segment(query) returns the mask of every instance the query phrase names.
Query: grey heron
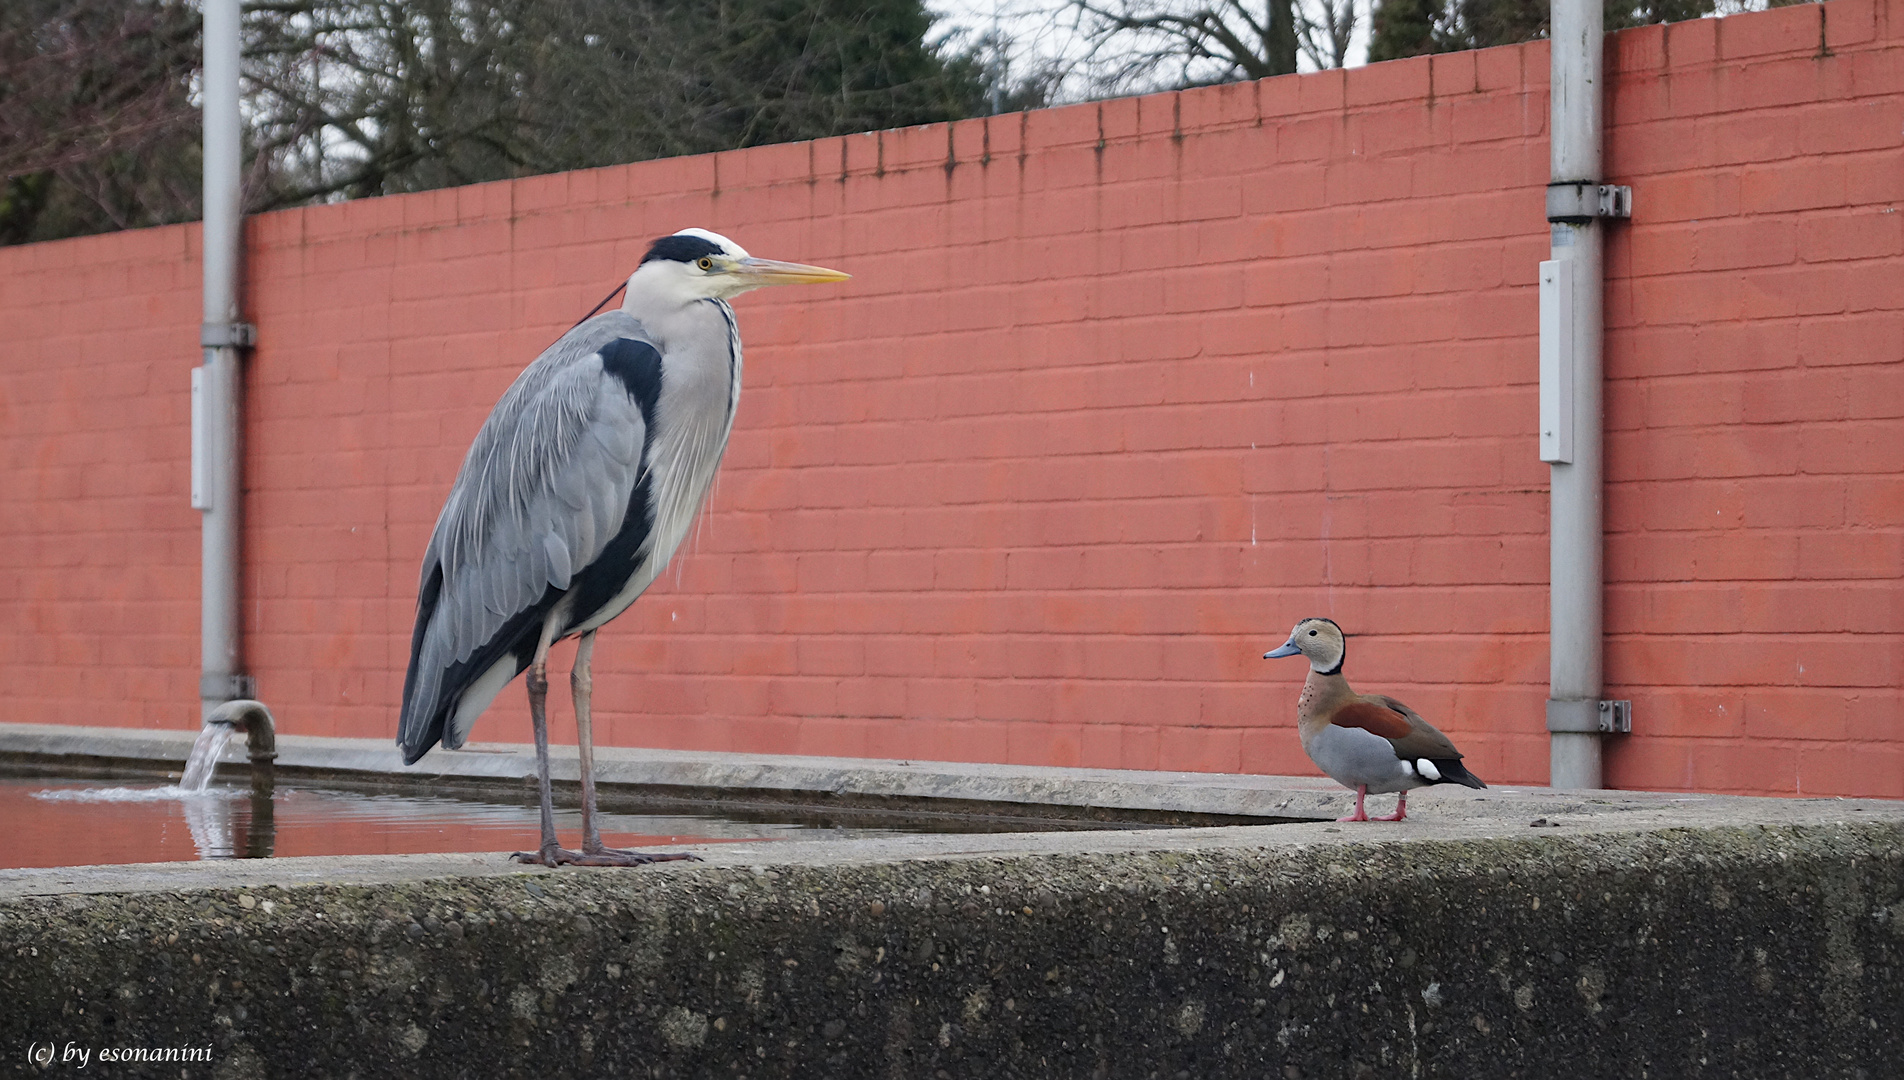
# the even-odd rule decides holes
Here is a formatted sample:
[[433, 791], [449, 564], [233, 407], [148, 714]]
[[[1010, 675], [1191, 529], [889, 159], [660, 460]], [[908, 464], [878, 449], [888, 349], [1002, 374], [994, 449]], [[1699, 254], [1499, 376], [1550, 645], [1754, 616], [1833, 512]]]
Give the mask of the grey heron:
[[[821, 267], [757, 258], [712, 231], [690, 229], [656, 240], [630, 278], [622, 307], [584, 320], [543, 352], [508, 388], [474, 439], [425, 551], [397, 741], [409, 765], [439, 742], [451, 749], [462, 747], [478, 717], [512, 679], [525, 670], [540, 780], [541, 838], [539, 850], [513, 857], [540, 864], [629, 865], [678, 858], [604, 848], [597, 823], [592, 754], [590, 661], [597, 629], [626, 609], [656, 579], [687, 534], [704, 501], [731, 432], [741, 384], [742, 344], [730, 298], [763, 285], [843, 281], [850, 275]], [[583, 838], [580, 852], [560, 848], [554, 830], [545, 709], [548, 655], [553, 642], [579, 635], [571, 683], [576, 712], [583, 806]]]

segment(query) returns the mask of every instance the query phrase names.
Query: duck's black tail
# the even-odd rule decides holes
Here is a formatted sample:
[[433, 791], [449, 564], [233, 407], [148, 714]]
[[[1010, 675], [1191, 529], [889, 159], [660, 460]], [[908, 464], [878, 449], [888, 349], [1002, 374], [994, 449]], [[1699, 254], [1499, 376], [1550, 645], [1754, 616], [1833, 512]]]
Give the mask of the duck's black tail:
[[1460, 759], [1455, 759], [1429, 759], [1441, 776], [1430, 783], [1457, 783], [1471, 788], [1482, 789], [1488, 786], [1466, 768]]

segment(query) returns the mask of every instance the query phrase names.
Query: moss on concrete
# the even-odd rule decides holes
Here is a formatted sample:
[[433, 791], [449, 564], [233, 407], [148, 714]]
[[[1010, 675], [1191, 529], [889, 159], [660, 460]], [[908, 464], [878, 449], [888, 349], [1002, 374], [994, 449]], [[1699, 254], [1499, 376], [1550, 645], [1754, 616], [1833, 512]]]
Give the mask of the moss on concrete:
[[[1904, 1057], [1904, 829], [1886, 824], [1686, 829], [1633, 834], [948, 858], [838, 864], [545, 873], [376, 885], [324, 885], [0, 899], [0, 1043], [16, 1063], [29, 1043], [213, 1047], [214, 1064], [190, 1075], [300, 1077], [621, 1075], [666, 1077], [1878, 1077]], [[117, 1067], [109, 1075], [180, 1075], [169, 1066]]]

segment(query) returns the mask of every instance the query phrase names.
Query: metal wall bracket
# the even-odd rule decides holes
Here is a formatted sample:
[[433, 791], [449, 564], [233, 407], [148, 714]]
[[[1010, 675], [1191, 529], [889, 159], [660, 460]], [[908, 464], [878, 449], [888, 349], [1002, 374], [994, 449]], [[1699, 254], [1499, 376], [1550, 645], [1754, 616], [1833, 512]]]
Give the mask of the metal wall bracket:
[[201, 323], [201, 348], [221, 348], [225, 347], [254, 348], [257, 340], [257, 328], [255, 324], [243, 322], [225, 324], [217, 323]]
[[1625, 700], [1549, 699], [1546, 704], [1546, 727], [1549, 732], [1597, 734], [1623, 734], [1631, 732], [1631, 702]]
[[1627, 219], [1631, 216], [1633, 201], [1632, 189], [1628, 186], [1601, 185], [1585, 182], [1568, 182], [1548, 185], [1546, 189], [1546, 217], [1549, 222], [1583, 224], [1599, 218]]
[[256, 699], [256, 678], [245, 674], [235, 674], [227, 675], [207, 672], [201, 674], [199, 693], [201, 700], [220, 701], [247, 700]]
[[1598, 703], [1600, 732], [1611, 734], [1630, 734], [1632, 727], [1632, 709], [1630, 700], [1603, 700]]
[[202, 365], [191, 368], [191, 391], [191, 508], [198, 510], [212, 509], [210, 466], [211, 459], [209, 417], [210, 410], [208, 385], [205, 376], [208, 369]]
[[1572, 464], [1574, 457], [1574, 413], [1573, 392], [1575, 328], [1573, 314], [1573, 261], [1561, 259], [1539, 263], [1539, 337], [1538, 440], [1539, 460], [1552, 464]]

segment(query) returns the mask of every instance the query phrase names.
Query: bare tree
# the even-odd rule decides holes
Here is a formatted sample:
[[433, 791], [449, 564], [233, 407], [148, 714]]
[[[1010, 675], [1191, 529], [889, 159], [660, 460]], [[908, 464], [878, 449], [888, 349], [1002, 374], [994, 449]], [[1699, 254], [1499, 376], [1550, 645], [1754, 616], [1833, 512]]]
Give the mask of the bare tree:
[[[1296, 70], [1298, 57], [1318, 70], [1423, 53], [1475, 48], [1535, 39], [1546, 34], [1548, 0], [1090, 0], [1003, 0], [996, 6], [1012, 27], [1011, 51], [1020, 67], [1046, 66], [1047, 100], [1081, 100], [1283, 74]], [[1750, 10], [1815, 0], [1605, 0], [1607, 29]], [[1359, 35], [1366, 26], [1372, 32], [1365, 53]]]
[[0, 178], [0, 244], [192, 219], [199, 212], [198, 113], [189, 91], [197, 62], [199, 18], [183, 0], [9, 0], [0, 7]]
[[1353, 35], [1360, 17], [1355, 0], [1307, 0], [1305, 6], [1296, 10], [1295, 20], [1302, 52], [1317, 69], [1341, 68], [1347, 66]]
[[498, 55], [514, 27], [501, 5], [438, 0], [409, 3], [332, 0], [277, 0], [250, 5], [246, 21], [246, 94], [256, 177], [247, 198], [252, 209], [436, 187], [519, 174], [528, 159], [520, 138], [520, 104], [514, 84], [520, 73], [504, 71]]
[[941, 40], [941, 48], [975, 65], [984, 89], [985, 112], [993, 115], [1045, 107], [1056, 102], [1060, 86], [1070, 71], [1070, 65], [1062, 58], [1041, 52], [1035, 45], [1008, 33], [995, 21], [989, 28], [955, 27]]
[[[989, 111], [982, 57], [927, 40], [933, 19], [921, 0], [727, 0], [709, 4], [645, 0], [247, 0], [243, 21], [248, 210], [258, 210], [952, 119]], [[192, 91], [199, 63], [199, 16], [193, 0], [0, 0], [0, 244], [192, 219], [199, 210], [199, 119]]]
[[920, 1], [732, 0], [717, 5], [647, 0], [276, 0], [254, 5], [248, 54], [257, 150], [270, 164], [270, 189], [259, 193], [259, 206], [361, 196], [950, 119], [985, 111], [985, 80], [977, 57], [942, 54], [925, 41], [932, 19]]
[[[1380, 0], [1374, 10], [1369, 59], [1373, 62], [1420, 54], [1471, 49], [1540, 39], [1548, 34], [1549, 0]], [[1722, 10], [1714, 0], [1604, 0], [1604, 26], [1609, 31], [1642, 25], [1698, 18]], [[1723, 0], [1730, 11], [1755, 10], [1808, 0]]]
[[1254, 5], [1238, 0], [1065, 0], [1075, 32], [1086, 48], [1078, 67], [1089, 85], [1088, 96], [1106, 96], [1157, 89], [1205, 85], [1292, 73], [1297, 70], [1298, 37], [1294, 0], [1266, 0]]

